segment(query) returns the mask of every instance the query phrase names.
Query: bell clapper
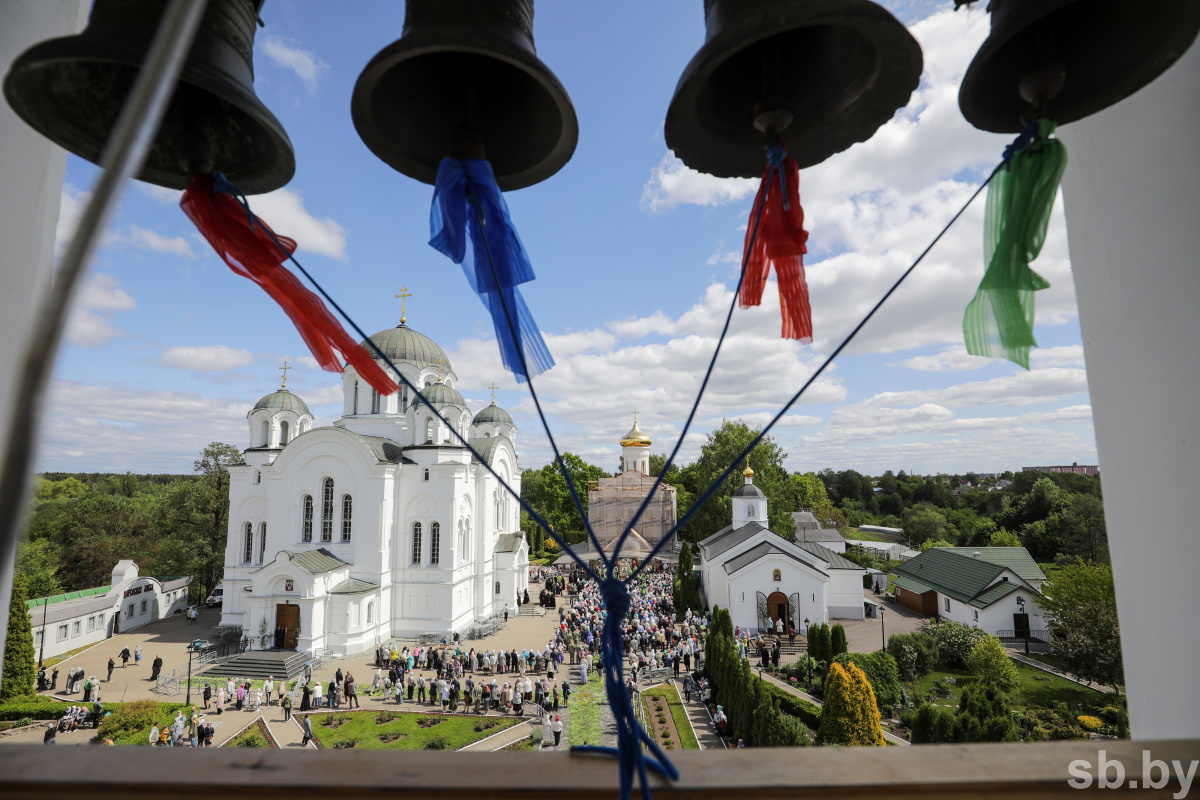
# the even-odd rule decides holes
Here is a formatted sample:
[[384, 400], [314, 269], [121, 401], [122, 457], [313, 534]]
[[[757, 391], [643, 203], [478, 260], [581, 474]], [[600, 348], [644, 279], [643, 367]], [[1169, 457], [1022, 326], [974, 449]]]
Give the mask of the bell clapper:
[[1056, 61], [1046, 61], [1037, 67], [1026, 71], [1020, 76], [1019, 91], [1022, 99], [1031, 105], [1022, 116], [1023, 123], [1028, 124], [1035, 119], [1048, 117], [1048, 104], [1063, 88], [1066, 75], [1064, 65]]
[[462, 160], [467, 159], [486, 159], [486, 150], [483, 142], [476, 130], [470, 123], [464, 122], [458, 128], [451, 139], [448, 153], [449, 157]]
[[198, 173], [208, 174], [212, 172], [214, 167], [212, 151], [205, 136], [193, 129], [184, 132], [179, 136], [176, 144], [177, 154], [180, 165], [189, 176]]
[[756, 130], [768, 135], [770, 141], [768, 146], [775, 144], [780, 137], [780, 133], [791, 125], [794, 119], [794, 115], [789, 109], [785, 108], [783, 98], [776, 95], [757, 102], [754, 109], [754, 119], [753, 124]]

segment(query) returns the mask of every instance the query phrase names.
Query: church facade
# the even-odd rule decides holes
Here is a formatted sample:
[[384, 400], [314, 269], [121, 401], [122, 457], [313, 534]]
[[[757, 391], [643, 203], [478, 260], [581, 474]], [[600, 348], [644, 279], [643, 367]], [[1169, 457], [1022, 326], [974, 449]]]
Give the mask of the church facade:
[[732, 524], [700, 542], [696, 565], [702, 573], [703, 590], [709, 607], [718, 605], [730, 611], [732, 622], [744, 630], [766, 632], [768, 616], [774, 621], [773, 632], [780, 619], [803, 634], [807, 623], [827, 623], [831, 619], [862, 619], [865, 615], [863, 588], [864, 569], [832, 550], [817, 542], [790, 542], [768, 529], [767, 497], [753, 482], [753, 471], [747, 466], [743, 473], [745, 482], [732, 496]]
[[392, 637], [464, 632], [474, 623], [515, 607], [516, 596], [527, 588], [529, 548], [519, 525], [518, 505], [479, 459], [452, 436], [451, 428], [464, 436], [501, 479], [520, 492], [515, 425], [510, 415], [494, 403], [473, 415], [455, 386], [458, 379], [438, 344], [407, 326], [403, 317], [400, 326], [374, 334], [371, 339], [436, 408], [435, 414], [404, 387], [390, 396], [380, 396], [347, 365], [342, 374], [343, 416], [330, 426], [313, 427], [313, 416], [301, 398], [283, 388], [260, 399], [247, 415], [250, 441], [242, 464], [231, 467], [228, 541], [225, 556], [222, 625], [240, 627], [250, 639], [268, 639], [282, 626], [287, 648], [339, 655], [367, 650]]

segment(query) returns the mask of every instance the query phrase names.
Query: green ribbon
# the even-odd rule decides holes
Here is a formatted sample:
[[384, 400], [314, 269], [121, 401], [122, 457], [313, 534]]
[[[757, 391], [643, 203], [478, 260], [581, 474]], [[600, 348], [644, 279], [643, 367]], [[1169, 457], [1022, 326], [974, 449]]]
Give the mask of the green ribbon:
[[1052, 207], [1067, 160], [1065, 145], [1051, 137], [1057, 125], [1050, 121], [1041, 119], [1037, 136], [1031, 145], [1015, 154], [1008, 169], [998, 172], [989, 185], [985, 215], [984, 248], [986, 271], [975, 295], [965, 312], [963, 325], [966, 348], [969, 354], [987, 357], [1003, 357], [1029, 369], [1029, 348], [1037, 346], [1033, 333], [1034, 319], [1034, 292], [1049, 287], [1049, 283], [1030, 268], [1029, 263], [1037, 257], [1044, 243]]

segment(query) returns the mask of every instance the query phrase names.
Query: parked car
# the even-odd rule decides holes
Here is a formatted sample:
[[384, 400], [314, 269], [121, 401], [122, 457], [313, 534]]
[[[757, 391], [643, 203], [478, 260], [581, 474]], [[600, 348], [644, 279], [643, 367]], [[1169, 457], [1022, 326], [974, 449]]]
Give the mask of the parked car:
[[206, 606], [211, 608], [212, 607], [221, 605], [223, 600], [223, 584], [220, 584], [214, 588], [206, 600]]

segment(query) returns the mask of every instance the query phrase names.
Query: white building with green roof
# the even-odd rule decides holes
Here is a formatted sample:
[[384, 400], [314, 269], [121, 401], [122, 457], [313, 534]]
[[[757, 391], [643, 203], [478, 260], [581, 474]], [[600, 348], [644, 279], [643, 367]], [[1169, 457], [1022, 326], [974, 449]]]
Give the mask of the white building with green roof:
[[[405, 388], [382, 397], [348, 365], [342, 372], [343, 406], [341, 417], [330, 426], [314, 427], [314, 418], [302, 398], [283, 387], [259, 400], [248, 413], [249, 441], [242, 464], [231, 467], [229, 532], [225, 557], [222, 625], [241, 627], [252, 639], [283, 629], [286, 648], [337, 654], [361, 652], [393, 637], [464, 632], [474, 623], [504, 611], [528, 585], [528, 542], [519, 528], [518, 507], [483, 462], [517, 491], [521, 490], [513, 417], [493, 403], [474, 415], [455, 385], [459, 380], [441, 346], [403, 323], [369, 338], [433, 406], [432, 410]], [[478, 456], [459, 443], [452, 431], [468, 439]]]

